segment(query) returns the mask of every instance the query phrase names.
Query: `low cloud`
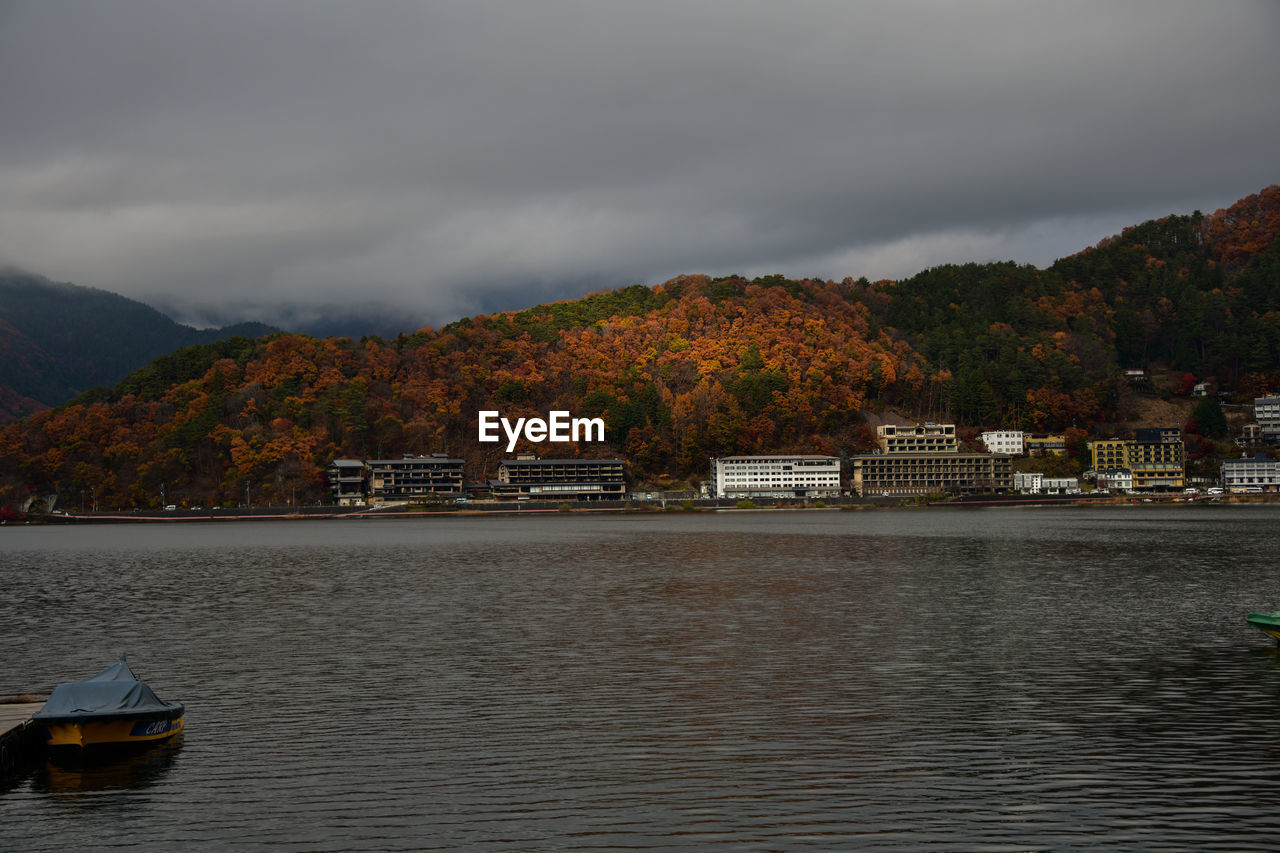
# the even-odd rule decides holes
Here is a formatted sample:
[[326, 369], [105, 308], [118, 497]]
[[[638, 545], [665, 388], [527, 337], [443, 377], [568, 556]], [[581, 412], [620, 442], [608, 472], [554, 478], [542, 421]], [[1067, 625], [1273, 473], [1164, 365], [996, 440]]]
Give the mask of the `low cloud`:
[[939, 263], [1007, 259], [1043, 265], [1146, 217], [1220, 207], [1277, 181], [1274, 144], [1280, 130], [1280, 91], [1256, 82], [1280, 78], [1280, 8], [1273, 3], [972, 4], [659, 2], [622, 5], [555, 1], [530, 5], [408, 4], [221, 3], [195, 7], [127, 0], [109, 6], [16, 2], [0, 7], [0, 107], [7, 118], [0, 158], [0, 260], [55, 278], [112, 290], [165, 307], [187, 320], [309, 322], [350, 315], [385, 316], [411, 329], [473, 313], [693, 272], [898, 278]]

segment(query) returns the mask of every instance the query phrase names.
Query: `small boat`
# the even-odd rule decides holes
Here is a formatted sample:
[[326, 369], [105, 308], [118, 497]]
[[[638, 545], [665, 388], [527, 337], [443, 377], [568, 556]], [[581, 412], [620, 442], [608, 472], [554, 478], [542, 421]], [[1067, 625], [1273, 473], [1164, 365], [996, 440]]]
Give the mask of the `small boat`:
[[1280, 611], [1268, 613], [1258, 612], [1249, 613], [1246, 618], [1247, 624], [1262, 631], [1275, 638], [1280, 644]]
[[45, 728], [47, 746], [52, 747], [114, 746], [150, 743], [168, 738], [184, 730], [184, 703], [159, 699], [147, 684], [136, 678], [123, 653], [119, 661], [97, 674], [83, 680], [56, 686], [43, 707], [32, 715], [33, 720]]

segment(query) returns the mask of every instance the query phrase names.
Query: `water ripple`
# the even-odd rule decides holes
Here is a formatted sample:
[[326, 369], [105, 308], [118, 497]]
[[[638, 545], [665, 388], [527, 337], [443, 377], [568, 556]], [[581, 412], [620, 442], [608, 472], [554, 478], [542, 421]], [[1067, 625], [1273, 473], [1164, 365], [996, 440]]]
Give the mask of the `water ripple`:
[[41, 767], [0, 789], [0, 848], [26, 850], [201, 847], [296, 850], [880, 849], [885, 850], [1237, 849], [1267, 844], [1279, 828], [1280, 746], [1267, 736], [1280, 695], [1280, 655], [1241, 622], [1244, 611], [1272, 606], [1275, 512], [1106, 512], [840, 513], [503, 519], [71, 529], [0, 537], [7, 602], [0, 602], [0, 628], [8, 652], [0, 692], [38, 688], [95, 671], [123, 650], [159, 693], [188, 702], [188, 728], [181, 740], [118, 767]]

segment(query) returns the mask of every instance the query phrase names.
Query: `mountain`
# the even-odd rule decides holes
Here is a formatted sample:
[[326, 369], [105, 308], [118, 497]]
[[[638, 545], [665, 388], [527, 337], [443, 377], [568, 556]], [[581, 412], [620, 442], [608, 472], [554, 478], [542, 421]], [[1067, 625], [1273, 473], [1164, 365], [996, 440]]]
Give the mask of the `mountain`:
[[[517, 448], [557, 455], [620, 455], [640, 482], [697, 481], [712, 455], [786, 451], [857, 453], [873, 447], [872, 423], [890, 409], [921, 419], [956, 421], [967, 435], [986, 426], [1065, 431], [1072, 447], [1131, 418], [1145, 402], [1123, 376], [1129, 366], [1178, 380], [1155, 391], [1171, 395], [1188, 378], [1210, 378], [1241, 402], [1280, 386], [1280, 186], [1269, 188], [1215, 214], [1173, 215], [1136, 226], [1044, 269], [1011, 263], [942, 265], [897, 282], [682, 276], [654, 287], [636, 286], [523, 310], [478, 316], [388, 340], [274, 335], [254, 340], [242, 337], [174, 351], [108, 388], [96, 390], [63, 407], [0, 428], [0, 502], [30, 493], [93, 494], [101, 505], [155, 504], [163, 488], [169, 500], [205, 505], [233, 500], [249, 485], [260, 501], [322, 498], [325, 468], [333, 458], [441, 452], [465, 459], [470, 480], [492, 477], [507, 448], [478, 441], [478, 411], [497, 408], [509, 420], [561, 410], [606, 421], [606, 444], [556, 445], [521, 443]], [[1190, 452], [1200, 466], [1232, 448], [1221, 433], [1188, 422]]]
[[277, 331], [261, 324], [245, 324], [212, 330], [199, 330], [179, 324], [145, 304], [106, 291], [43, 279], [32, 275], [12, 271], [0, 273], [0, 423], [60, 404], [91, 388], [112, 384], [163, 355], [185, 346], [203, 344], [238, 335], [255, 337]]

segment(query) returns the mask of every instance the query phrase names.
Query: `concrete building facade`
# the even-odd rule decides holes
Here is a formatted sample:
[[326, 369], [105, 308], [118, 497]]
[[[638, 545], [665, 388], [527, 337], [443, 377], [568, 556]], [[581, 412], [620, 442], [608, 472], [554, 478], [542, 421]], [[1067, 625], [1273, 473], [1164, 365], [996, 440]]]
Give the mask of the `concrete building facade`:
[[1125, 468], [1111, 468], [1097, 471], [1097, 477], [1096, 484], [1098, 489], [1105, 489], [1110, 492], [1128, 492], [1133, 490], [1133, 479], [1132, 472]]
[[357, 459], [335, 459], [328, 468], [328, 480], [335, 503], [341, 506], [360, 506], [368, 504], [407, 503], [460, 497], [463, 492], [463, 460], [451, 458], [444, 454], [421, 456], [406, 454], [398, 459], [361, 460]]
[[903, 426], [899, 425], [882, 425], [877, 428], [877, 442], [882, 452], [887, 454], [908, 453], [957, 452], [959, 446], [955, 425], [927, 422], [922, 425]]
[[1019, 430], [1002, 430], [998, 431], [986, 431], [981, 434], [981, 439], [988, 452], [1012, 455], [1022, 455], [1024, 451], [1024, 433]]
[[1029, 435], [1024, 438], [1024, 446], [1026, 454], [1030, 456], [1066, 455], [1066, 436], [1054, 434], [1045, 434], [1043, 435]]
[[1007, 454], [960, 453], [954, 424], [927, 424], [910, 427], [887, 425], [878, 427], [877, 436], [880, 452], [856, 456], [851, 459], [851, 486], [861, 496], [909, 497], [933, 494], [976, 494], [1006, 492], [1012, 488], [1012, 460]]
[[742, 455], [711, 459], [709, 490], [712, 496], [717, 498], [784, 497], [799, 497], [812, 498], [840, 496], [841, 492], [841, 463], [838, 457], [815, 455]]
[[430, 456], [415, 456], [406, 454], [400, 459], [369, 460], [365, 462], [369, 475], [370, 503], [408, 503], [462, 496], [464, 460], [451, 458], [444, 454], [434, 454]]
[[1013, 472], [1013, 489], [1024, 494], [1040, 494], [1043, 475], [1041, 472]]
[[1251, 458], [1228, 459], [1223, 461], [1221, 471], [1221, 484], [1224, 490], [1231, 493], [1267, 492], [1280, 490], [1280, 460], [1269, 459], [1263, 454], [1258, 454]]
[[1134, 439], [1121, 439], [1115, 438], [1091, 442], [1092, 467], [1097, 472], [1124, 469], [1132, 475], [1132, 489], [1140, 491], [1156, 491], [1181, 490], [1185, 483], [1185, 448], [1179, 428], [1146, 428], [1137, 430]]
[[489, 482], [491, 495], [498, 500], [557, 500], [562, 501], [617, 500], [626, 498], [625, 463], [619, 459], [542, 459], [535, 456], [523, 454], [515, 459], [503, 460], [499, 466], [497, 479]]
[[1040, 483], [1041, 494], [1054, 495], [1074, 495], [1082, 492], [1079, 480], [1071, 477], [1044, 477]]

